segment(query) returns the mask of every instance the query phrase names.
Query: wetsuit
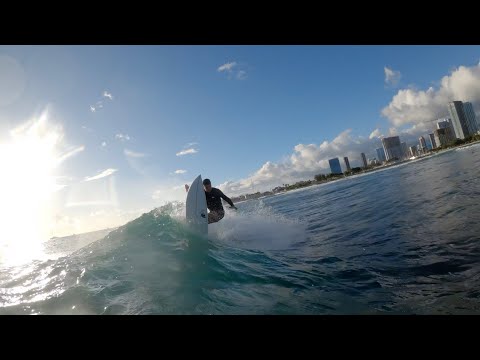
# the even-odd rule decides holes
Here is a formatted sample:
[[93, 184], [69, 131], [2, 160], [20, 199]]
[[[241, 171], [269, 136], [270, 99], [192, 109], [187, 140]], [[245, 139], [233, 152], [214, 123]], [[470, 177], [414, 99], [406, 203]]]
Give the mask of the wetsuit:
[[229, 205], [233, 207], [234, 205], [231, 199], [225, 195], [222, 191], [217, 188], [212, 187], [211, 192], [205, 192], [207, 204], [207, 207], [210, 211], [208, 215], [208, 224], [212, 223], [217, 222], [223, 218], [225, 213], [221, 199], [224, 199]]

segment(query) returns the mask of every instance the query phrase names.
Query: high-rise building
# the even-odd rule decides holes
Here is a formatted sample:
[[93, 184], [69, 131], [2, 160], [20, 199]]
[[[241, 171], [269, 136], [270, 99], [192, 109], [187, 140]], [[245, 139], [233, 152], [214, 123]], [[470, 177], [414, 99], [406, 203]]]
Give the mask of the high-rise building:
[[340, 162], [338, 158], [333, 158], [335, 159], [330, 159], [329, 162], [330, 167], [332, 175], [333, 174], [342, 174], [342, 172]]
[[412, 157], [416, 157], [418, 155], [417, 148], [416, 146], [410, 146], [409, 151], [410, 149], [410, 154]]
[[377, 148], [376, 151], [377, 157], [380, 162], [382, 162], [386, 161], [385, 151], [384, 151], [383, 147], [379, 147], [381, 148]]
[[[453, 101], [448, 104], [448, 108], [452, 121], [453, 128], [455, 133], [455, 136], [460, 139], [464, 139], [468, 136], [474, 133], [471, 122], [472, 120], [471, 115], [467, 117], [465, 109], [463, 105], [462, 101]], [[467, 108], [471, 108], [468, 105]]]
[[452, 121], [450, 118], [440, 119], [437, 123], [437, 130], [442, 130], [438, 132], [434, 131], [434, 136], [437, 148], [438, 147], [443, 146], [455, 140], [456, 138], [455, 131], [453, 127]]
[[367, 159], [364, 153], [361, 153], [362, 161], [363, 163], [363, 167], [366, 168], [368, 166], [367, 161]]
[[432, 150], [433, 149], [437, 147], [435, 140], [434, 134], [433, 133], [429, 133], [431, 134], [428, 134], [431, 145]]
[[422, 153], [426, 153], [427, 152], [427, 148], [425, 139], [422, 135], [419, 139], [420, 147], [422, 151]]
[[452, 122], [450, 118], [445, 118], [443, 119], [438, 119], [437, 124], [437, 129], [446, 128], [452, 127], [450, 128], [454, 129], [453, 128]]
[[386, 137], [382, 138], [382, 143], [387, 162], [388, 161], [392, 159], [397, 159], [399, 160], [403, 158], [402, 153], [402, 148], [399, 137], [398, 136], [395, 136], [391, 137]]
[[408, 153], [408, 148], [405, 142], [404, 142], [402, 143], [401, 144], [402, 152], [403, 156], [401, 157], [406, 158], [409, 156]]
[[477, 122], [476, 116], [472, 105], [470, 102], [464, 102], [463, 104], [464, 110], [467, 120], [467, 122], [469, 126], [470, 135], [472, 135], [478, 132], [479, 130], [479, 126]]
[[436, 129], [434, 132], [435, 141], [438, 147], [447, 145], [455, 139], [452, 132], [452, 128], [447, 127], [447, 128]]
[[456, 139], [455, 133], [453, 127], [443, 129], [445, 130], [445, 134], [447, 143], [454, 142]]
[[351, 169], [348, 157], [344, 157], [345, 167], [346, 165], [346, 171], [350, 171]]

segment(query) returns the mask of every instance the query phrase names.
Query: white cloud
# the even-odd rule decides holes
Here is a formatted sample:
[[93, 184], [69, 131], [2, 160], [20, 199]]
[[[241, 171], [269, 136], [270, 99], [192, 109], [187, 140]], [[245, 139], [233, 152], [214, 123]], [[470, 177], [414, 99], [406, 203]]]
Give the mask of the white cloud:
[[68, 151], [67, 151], [63, 154], [57, 159], [57, 164], [59, 164], [66, 160], [67, 159], [85, 150], [85, 146], [83, 145], [76, 147]]
[[115, 135], [115, 138], [120, 140], [122, 141], [126, 141], [130, 140], [130, 136], [127, 134], [122, 134], [120, 133]]
[[124, 149], [124, 154], [129, 157], [139, 158], [147, 156], [147, 154], [135, 152], [127, 149]]
[[188, 148], [190, 149], [185, 149], [181, 151], [176, 153], [176, 156], [183, 156], [189, 154], [193, 154], [198, 152], [197, 150], [193, 148]]
[[107, 98], [111, 100], [113, 100], [113, 98], [112, 94], [107, 92], [108, 91], [104, 91], [103, 93], [103, 97]]
[[477, 112], [480, 107], [480, 64], [469, 67], [465, 66], [461, 66], [453, 70], [450, 74], [443, 77], [438, 88], [430, 87], [426, 90], [418, 90], [414, 88], [400, 89], [390, 102], [382, 111], [382, 115], [386, 117], [394, 127], [415, 126], [419, 129], [428, 128], [430, 132], [434, 127], [433, 121], [437, 119], [449, 116], [447, 106], [448, 102], [455, 100], [466, 101], [471, 101]]
[[104, 107], [103, 98], [108, 98], [109, 100], [113, 100], [113, 95], [107, 91], [104, 91], [102, 94], [102, 99], [97, 101], [95, 107], [94, 105], [90, 105], [90, 111], [93, 112], [97, 112], [97, 110], [101, 109]]
[[104, 140], [101, 145], [102, 147], [106, 147], [107, 145], [107, 144]]
[[143, 176], [149, 176], [148, 171], [148, 166], [146, 163], [145, 158], [149, 156], [148, 154], [134, 151], [128, 149], [124, 149], [124, 152], [125, 158], [131, 168], [138, 173]]
[[84, 181], [90, 181], [95, 180], [109, 176], [118, 171], [117, 169], [109, 168], [94, 176], [85, 178]]
[[233, 62], [229, 62], [222, 65], [218, 67], [217, 71], [219, 72], [223, 72], [225, 71], [230, 73], [237, 64], [234, 60]]
[[397, 85], [400, 80], [401, 76], [401, 75], [400, 71], [396, 71], [387, 67], [384, 67], [385, 77], [385, 83], [388, 85], [394, 86]]
[[227, 73], [230, 80], [233, 77], [239, 80], [243, 80], [246, 79], [247, 75], [247, 71], [245, 70], [244, 66], [239, 64], [235, 61], [233, 61], [224, 64], [218, 67], [217, 70], [219, 72]]
[[90, 105], [90, 110], [91, 112], [95, 112], [99, 109], [102, 109], [103, 107], [103, 101], [97, 101], [95, 107], [94, 105]]
[[245, 70], [242, 70], [238, 71], [237, 75], [237, 79], [241, 80], [246, 79], [246, 72]]
[[[406, 135], [410, 135], [415, 136], [417, 137], [421, 135], [425, 135], [429, 133], [433, 133], [433, 132], [436, 127], [435, 123], [429, 124], [431, 123], [418, 123], [420, 124], [415, 124], [412, 126], [403, 130], [402, 130], [401, 134]], [[398, 132], [395, 128], [395, 134], [398, 135]], [[393, 130], [394, 128], [390, 129]]]
[[180, 170], [176, 170], [175, 173], [176, 174], [183, 174], [187, 172], [187, 170], [179, 169]]
[[378, 138], [382, 136], [381, 132], [378, 128], [376, 129], [369, 135], [369, 139]]
[[398, 135], [398, 131], [397, 128], [393, 127], [392, 126], [389, 130], [389, 136], [396, 136]]

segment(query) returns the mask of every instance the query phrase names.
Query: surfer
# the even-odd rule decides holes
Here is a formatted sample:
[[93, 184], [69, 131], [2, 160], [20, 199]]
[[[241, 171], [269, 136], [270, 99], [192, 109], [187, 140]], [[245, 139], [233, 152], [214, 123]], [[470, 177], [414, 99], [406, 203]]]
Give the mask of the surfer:
[[[233, 209], [237, 210], [231, 199], [228, 197], [219, 189], [211, 186], [211, 181], [208, 179], [204, 179], [203, 182], [206, 198], [207, 203], [207, 207], [210, 211], [208, 214], [208, 223], [214, 223], [220, 221], [224, 217], [225, 213], [221, 199], [224, 199]], [[185, 188], [188, 193], [189, 186], [185, 183]]]

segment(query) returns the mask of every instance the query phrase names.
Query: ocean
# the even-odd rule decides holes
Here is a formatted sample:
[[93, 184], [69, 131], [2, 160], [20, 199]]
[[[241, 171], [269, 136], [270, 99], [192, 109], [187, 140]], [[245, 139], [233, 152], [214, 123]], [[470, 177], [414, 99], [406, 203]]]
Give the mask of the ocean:
[[157, 208], [118, 228], [50, 240], [43, 244], [42, 256], [21, 264], [0, 263], [0, 314], [212, 314], [480, 314], [480, 146], [476, 145], [446, 152], [383, 170], [256, 200], [239, 203], [237, 212], [227, 208], [225, 219], [210, 226], [208, 239], [189, 232], [183, 221], [184, 204], [173, 203]]

